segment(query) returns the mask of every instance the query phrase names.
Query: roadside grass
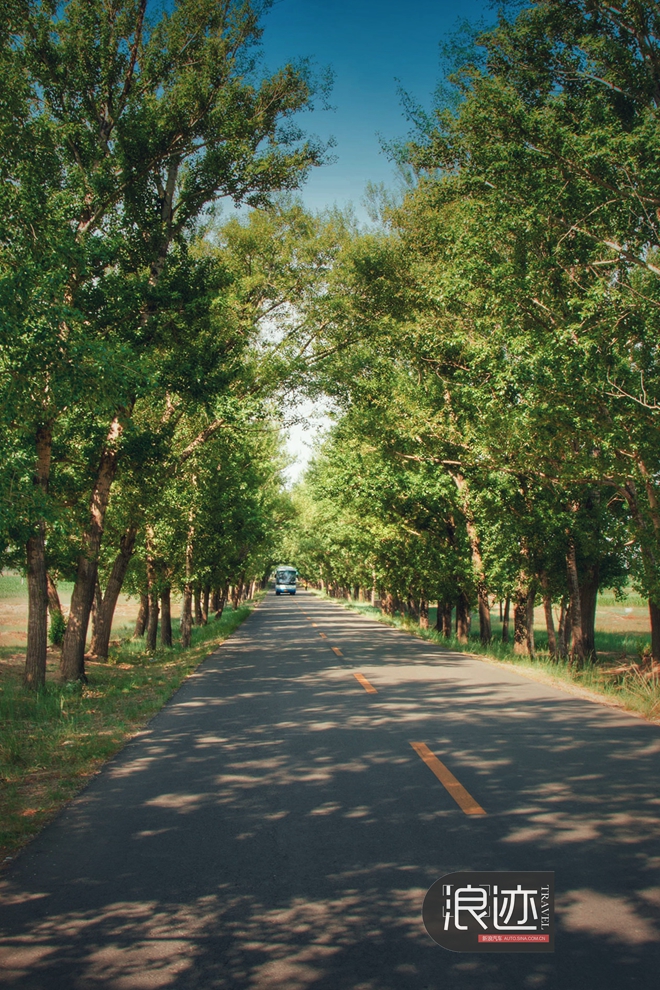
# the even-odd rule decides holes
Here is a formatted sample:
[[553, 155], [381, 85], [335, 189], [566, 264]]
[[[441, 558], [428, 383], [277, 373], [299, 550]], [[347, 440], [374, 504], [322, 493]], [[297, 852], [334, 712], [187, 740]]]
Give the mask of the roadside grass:
[[[485, 646], [473, 633], [468, 643], [459, 642], [454, 635], [447, 639], [432, 628], [424, 629], [411, 620], [398, 614], [393, 617], [384, 615], [379, 609], [365, 603], [333, 598], [322, 592], [310, 589], [317, 596], [323, 598], [452, 651], [466, 653], [497, 663], [524, 669], [541, 675], [542, 679], [560, 686], [573, 686], [589, 692], [607, 704], [617, 706], [651, 721], [660, 722], [660, 679], [656, 676], [650, 678], [641, 667], [650, 643], [650, 636], [626, 633], [596, 632], [596, 652], [599, 659], [586, 661], [579, 669], [565, 660], [551, 657], [548, 651], [547, 632], [535, 630], [535, 656], [514, 654], [512, 643], [503, 643], [496, 638], [501, 629], [499, 622], [493, 621], [493, 640]], [[619, 673], [611, 673], [616, 669], [629, 667]]]
[[[60, 684], [50, 679], [43, 690], [35, 693], [25, 690], [18, 663], [0, 679], [0, 865], [9, 863], [16, 851], [26, 844], [147, 721], [168, 701], [189, 673], [251, 613], [250, 605], [234, 610], [227, 606], [219, 622], [212, 621], [206, 626], [193, 628], [191, 648], [184, 651], [177, 645], [148, 654], [142, 641], [122, 640], [112, 651], [108, 663], [86, 661], [88, 683]], [[3, 659], [18, 660], [16, 648], [2, 649]], [[53, 674], [57, 656], [50, 651], [49, 674]], [[179, 623], [173, 623], [176, 637]]]

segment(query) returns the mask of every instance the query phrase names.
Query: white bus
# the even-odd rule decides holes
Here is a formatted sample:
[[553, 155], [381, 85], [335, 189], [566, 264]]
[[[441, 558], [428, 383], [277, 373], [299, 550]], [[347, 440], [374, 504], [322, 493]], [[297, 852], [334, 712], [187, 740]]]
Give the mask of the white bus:
[[297, 570], [293, 567], [284, 565], [280, 565], [276, 570], [275, 575], [275, 590], [277, 595], [288, 593], [294, 596], [296, 592]]

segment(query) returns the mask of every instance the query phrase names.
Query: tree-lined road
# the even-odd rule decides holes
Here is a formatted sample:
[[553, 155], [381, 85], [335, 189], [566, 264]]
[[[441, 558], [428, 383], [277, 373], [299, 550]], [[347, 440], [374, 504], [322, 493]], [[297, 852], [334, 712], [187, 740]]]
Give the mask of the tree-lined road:
[[[611, 990], [655, 985], [660, 967], [660, 759], [660, 728], [496, 666], [441, 649], [301, 592], [295, 599], [269, 595], [240, 630], [203, 664], [162, 711], [19, 858], [0, 887], [3, 983], [11, 988], [146, 990], [152, 988], [247, 990], [398, 990], [402, 988], [438, 990]], [[424, 892], [441, 874], [463, 870], [555, 870], [559, 920], [555, 955], [457, 955], [431, 942], [420, 920]], [[421, 756], [430, 751], [456, 779], [453, 798]]]

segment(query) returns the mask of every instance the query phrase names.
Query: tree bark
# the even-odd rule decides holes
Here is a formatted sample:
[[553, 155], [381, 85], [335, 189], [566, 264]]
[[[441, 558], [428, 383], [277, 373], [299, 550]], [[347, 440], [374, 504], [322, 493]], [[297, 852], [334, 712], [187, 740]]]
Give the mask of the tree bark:
[[189, 527], [186, 548], [186, 579], [184, 590], [180, 623], [181, 648], [187, 649], [191, 644], [193, 586], [192, 582], [193, 566], [194, 514], [192, 508], [189, 515]]
[[548, 585], [547, 576], [543, 574], [542, 579], [543, 596], [542, 596], [545, 619], [548, 641], [548, 649], [551, 657], [557, 656], [557, 641], [555, 631], [551, 597], [548, 591]]
[[595, 634], [595, 624], [598, 590], [600, 581], [599, 566], [597, 562], [588, 568], [586, 579], [580, 584], [581, 624], [583, 644], [586, 656], [596, 657]]
[[508, 594], [505, 599], [502, 622], [502, 631], [501, 638], [503, 643], [509, 643], [509, 627], [510, 609], [511, 599]]
[[51, 577], [49, 572], [47, 575], [47, 584], [48, 606], [48, 611], [52, 621], [56, 616], [61, 617], [63, 616], [61, 604], [56, 584]]
[[[35, 531], [27, 540], [26, 547], [27, 580], [28, 596], [28, 620], [25, 677], [25, 685], [32, 690], [37, 690], [45, 685], [46, 673], [48, 616], [48, 584], [45, 547], [46, 524], [43, 515], [38, 521]], [[52, 426], [48, 424], [39, 428], [35, 434], [36, 459], [33, 483], [42, 498], [46, 497], [49, 479], [52, 448]]]
[[172, 641], [171, 604], [171, 589], [169, 585], [162, 590], [160, 599], [161, 605], [161, 621], [160, 638], [161, 646], [166, 647], [172, 647]]
[[83, 536], [83, 545], [80, 553], [67, 626], [63, 642], [60, 669], [61, 676], [64, 681], [86, 680], [84, 665], [85, 646], [90, 613], [93, 600], [100, 548], [103, 534], [105, 518], [111, 487], [117, 470], [117, 443], [123, 431], [119, 416], [114, 416], [101, 457], [96, 479], [90, 502], [89, 521]]
[[443, 637], [450, 640], [452, 633], [452, 622], [453, 604], [450, 602], [444, 602], [442, 609], [442, 622], [441, 629]]
[[571, 627], [570, 606], [568, 596], [564, 596], [561, 601], [559, 622], [558, 629], [558, 646], [559, 652], [562, 657], [566, 657], [570, 650], [570, 633]]
[[419, 623], [421, 629], [429, 629], [429, 600], [422, 596], [419, 603]]
[[89, 652], [94, 653], [93, 645], [96, 637], [97, 627], [97, 620], [101, 609], [103, 597], [97, 573], [95, 584], [94, 598], [90, 615], [92, 631], [92, 644]]
[[530, 590], [528, 594], [526, 606], [526, 625], [527, 647], [529, 655], [534, 657], [535, 653], [534, 622], [534, 613], [536, 594], [534, 590]]
[[514, 594], [514, 653], [521, 655], [529, 653], [528, 628], [527, 630], [528, 618], [528, 588], [521, 578]]
[[148, 594], [148, 602], [149, 614], [147, 628], [146, 649], [153, 652], [156, 648], [159, 617], [159, 602], [158, 579], [154, 562], [153, 549], [154, 533], [152, 525], [146, 525], [146, 567]]
[[[109, 644], [113, 619], [119, 595], [133, 554], [138, 528], [137, 523], [128, 528], [121, 537], [119, 552], [113, 564], [100, 607], [97, 611], [93, 638], [92, 639], [91, 652], [101, 659], [107, 659], [109, 651]], [[144, 634], [144, 626], [138, 634], [136, 623], [136, 637]]]
[[651, 600], [649, 600], [649, 607], [651, 630], [651, 651], [653, 660], [660, 663], [660, 607]]
[[469, 642], [470, 624], [470, 614], [469, 603], [465, 593], [461, 591], [458, 598], [456, 606], [456, 635], [459, 642], [465, 643]]
[[200, 627], [204, 624], [201, 600], [202, 591], [200, 585], [195, 585], [194, 590], [194, 605], [195, 625]]
[[147, 626], [149, 609], [148, 602], [148, 594], [140, 594], [140, 604], [133, 637], [134, 639], [141, 638], [144, 634]]
[[219, 606], [220, 602], [220, 589], [216, 587], [213, 590], [211, 595], [210, 608], [214, 613], [218, 611]]
[[571, 635], [571, 653], [580, 665], [584, 659], [585, 652], [582, 629], [582, 614], [575, 545], [572, 535], [568, 534], [568, 543], [566, 555], [568, 581], [570, 601]]
[[385, 592], [381, 597], [381, 610], [383, 614], [392, 617], [394, 614], [394, 602], [393, 595], [389, 592]]
[[26, 546], [28, 602], [28, 646], [26, 654], [25, 679], [26, 686], [33, 690], [37, 690], [45, 685], [46, 672], [48, 615], [48, 590], [46, 574], [45, 545], [45, 522], [40, 520], [35, 534], [28, 539]]
[[489, 602], [485, 571], [480, 545], [480, 541], [477, 529], [469, 502], [469, 489], [465, 478], [459, 471], [449, 472], [461, 495], [462, 505], [471, 552], [473, 569], [477, 580], [477, 589], [480, 630], [480, 641], [485, 644], [491, 642], [492, 634]]
[[420, 620], [420, 613], [418, 603], [415, 599], [413, 595], [409, 594], [407, 602], [407, 612], [409, 617], [416, 621]]

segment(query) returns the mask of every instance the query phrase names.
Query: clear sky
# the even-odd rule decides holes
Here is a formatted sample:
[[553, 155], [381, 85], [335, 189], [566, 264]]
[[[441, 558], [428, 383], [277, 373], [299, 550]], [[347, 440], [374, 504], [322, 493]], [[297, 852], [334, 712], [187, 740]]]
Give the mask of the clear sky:
[[330, 100], [335, 110], [308, 113], [300, 120], [307, 131], [326, 139], [332, 134], [337, 142], [334, 152], [337, 162], [313, 171], [302, 196], [310, 208], [353, 202], [360, 216], [366, 216], [360, 204], [367, 181], [394, 185], [393, 168], [381, 150], [378, 134], [389, 140], [406, 136], [408, 129], [397, 92], [399, 84], [425, 106], [430, 107], [431, 96], [439, 78], [439, 44], [454, 32], [461, 21], [495, 20], [490, 0], [367, 0], [277, 0], [264, 19], [263, 45], [267, 68], [274, 69], [291, 59], [311, 56], [319, 67], [331, 66], [336, 78]]

